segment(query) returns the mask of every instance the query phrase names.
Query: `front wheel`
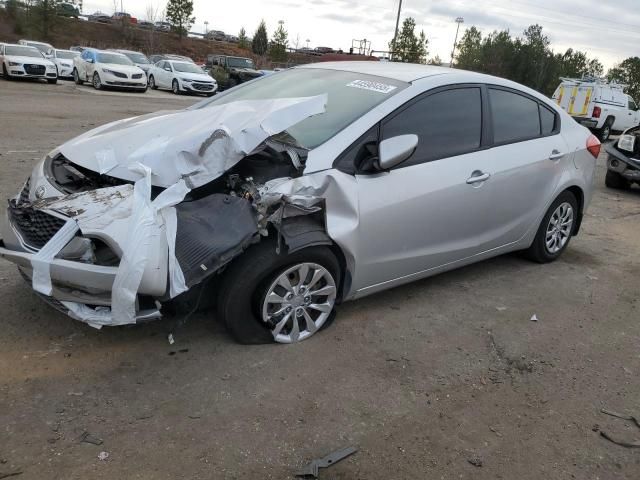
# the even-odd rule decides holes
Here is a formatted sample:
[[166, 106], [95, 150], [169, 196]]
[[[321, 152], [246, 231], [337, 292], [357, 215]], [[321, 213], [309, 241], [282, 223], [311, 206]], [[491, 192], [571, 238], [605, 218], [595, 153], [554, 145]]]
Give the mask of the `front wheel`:
[[174, 79], [172, 83], [172, 92], [177, 95], [181, 94], [178, 81]]
[[57, 78], [53, 78], [51, 79], [47, 79], [47, 82], [50, 84], [57, 84]]
[[93, 82], [92, 80], [93, 86], [96, 90], [102, 90], [103, 88], [101, 82], [101, 80], [97, 72], [95, 72], [93, 76]]
[[158, 88], [155, 81], [155, 79], [152, 74], [149, 78], [148, 83], [149, 83], [149, 87], [154, 90]]
[[557, 197], [548, 210], [540, 225], [533, 243], [525, 253], [528, 258], [539, 263], [548, 263], [558, 259], [567, 247], [573, 234], [578, 212], [578, 204], [574, 194], [569, 191], [565, 191]]
[[605, 183], [606, 187], [614, 189], [626, 189], [630, 188], [630, 182], [617, 172], [612, 171], [608, 170], [605, 179]]
[[7, 70], [6, 66], [3, 62], [2, 68], [3, 72], [3, 78], [6, 80], [12, 80], [12, 78], [9, 74]]
[[288, 254], [277, 254], [275, 243], [264, 242], [253, 247], [235, 261], [226, 272], [221, 284], [218, 302], [218, 313], [228, 330], [238, 342], [246, 344], [271, 343], [295, 343], [309, 338], [332, 322], [335, 315], [335, 306], [341, 274], [339, 264], [335, 256], [328, 247], [310, 247]]

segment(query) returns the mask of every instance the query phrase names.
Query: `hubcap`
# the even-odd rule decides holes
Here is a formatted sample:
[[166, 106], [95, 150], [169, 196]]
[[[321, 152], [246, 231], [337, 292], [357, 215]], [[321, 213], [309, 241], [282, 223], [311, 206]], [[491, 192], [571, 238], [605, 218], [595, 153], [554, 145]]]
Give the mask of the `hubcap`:
[[275, 341], [282, 343], [295, 343], [310, 337], [319, 330], [329, 317], [333, 309], [337, 291], [335, 281], [330, 272], [319, 264], [311, 263], [300, 263], [289, 268], [277, 277], [267, 291], [262, 308], [262, 318], [271, 331]]
[[565, 202], [558, 206], [550, 218], [545, 237], [547, 251], [552, 254], [558, 253], [565, 246], [569, 239], [571, 234], [574, 218], [574, 214], [572, 206], [569, 203]]

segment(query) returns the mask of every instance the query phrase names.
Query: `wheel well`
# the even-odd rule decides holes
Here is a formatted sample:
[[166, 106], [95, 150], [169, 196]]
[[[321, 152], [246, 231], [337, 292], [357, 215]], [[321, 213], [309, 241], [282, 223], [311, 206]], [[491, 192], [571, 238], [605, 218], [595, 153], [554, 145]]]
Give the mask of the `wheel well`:
[[336, 257], [340, 265], [342, 275], [341, 276], [339, 290], [337, 298], [337, 302], [341, 303], [346, 293], [350, 290], [351, 286], [352, 280], [351, 274], [347, 267], [346, 257], [339, 246], [334, 242], [328, 246], [332, 252]]
[[613, 125], [615, 121], [615, 117], [611, 115], [607, 117], [605, 121], [605, 125], [608, 124], [611, 126]]
[[579, 232], [583, 217], [584, 203], [584, 193], [580, 187], [576, 186], [571, 186], [564, 191], [568, 191], [572, 193], [576, 199], [578, 203], [578, 211], [577, 220], [574, 226], [573, 236], [577, 235]]

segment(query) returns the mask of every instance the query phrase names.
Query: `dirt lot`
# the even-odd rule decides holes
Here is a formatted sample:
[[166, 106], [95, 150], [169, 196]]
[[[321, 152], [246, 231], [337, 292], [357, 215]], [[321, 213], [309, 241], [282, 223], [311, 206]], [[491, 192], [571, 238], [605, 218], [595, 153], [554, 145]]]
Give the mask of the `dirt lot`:
[[[10, 263], [0, 262], [0, 476], [21, 471], [20, 479], [146, 479], [289, 478], [304, 462], [345, 446], [358, 445], [361, 451], [321, 474], [321, 478], [348, 479], [637, 479], [640, 475], [640, 451], [611, 444], [598, 434], [600, 429], [620, 438], [639, 440], [640, 431], [628, 422], [601, 414], [600, 408], [640, 415], [640, 301], [640, 190], [622, 193], [603, 188], [604, 158], [599, 161], [597, 191], [583, 229], [560, 261], [550, 265], [532, 264], [512, 254], [341, 306], [337, 322], [328, 330], [297, 346], [236, 346], [209, 314], [198, 315], [177, 331], [169, 320], [132, 327], [95, 330], [57, 313], [37, 299]], [[197, 99], [161, 93], [150, 95], [96, 95], [69, 84], [55, 85], [0, 81], [0, 197], [14, 196], [38, 159], [56, 145], [95, 126], [132, 115], [191, 104]], [[85, 432], [103, 442], [99, 445], [79, 441]], [[173, 331], [177, 342], [170, 347], [166, 335]], [[100, 452], [109, 452], [107, 460], [98, 460]]]

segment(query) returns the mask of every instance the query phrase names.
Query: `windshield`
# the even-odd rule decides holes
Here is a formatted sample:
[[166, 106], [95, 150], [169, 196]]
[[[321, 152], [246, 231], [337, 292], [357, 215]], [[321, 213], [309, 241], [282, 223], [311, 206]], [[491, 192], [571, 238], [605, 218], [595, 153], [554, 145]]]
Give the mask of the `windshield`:
[[43, 58], [43, 57], [39, 50], [34, 47], [24, 46], [5, 46], [5, 55], [14, 56], [21, 56], [28, 57]]
[[144, 54], [140, 53], [125, 53], [124, 55], [128, 57], [132, 62], [139, 64], [147, 64], [151, 63], [147, 57]]
[[34, 47], [43, 53], [46, 53], [52, 48], [48, 45], [37, 43], [27, 43], [27, 45]]
[[56, 57], [60, 59], [72, 59], [80, 54], [79, 53], [79, 52], [66, 51], [62, 50], [56, 50]]
[[184, 62], [174, 62], [173, 65], [175, 71], [185, 73], [193, 73], [204, 74], [203, 70], [196, 65], [192, 63]]
[[228, 57], [227, 61], [229, 67], [241, 68], [246, 68], [255, 69], [254, 62], [250, 59], [246, 58], [232, 57]]
[[284, 98], [306, 97], [327, 94], [328, 100], [325, 113], [308, 118], [288, 129], [287, 134], [295, 139], [298, 145], [310, 149], [317, 147], [332, 137], [373, 108], [408, 86], [407, 83], [391, 79], [357, 73], [313, 68], [305, 68], [288, 70], [276, 73], [237, 87], [225, 94], [199, 104], [194, 108], [204, 108], [244, 100], [260, 100]]
[[99, 53], [97, 59], [97, 63], [104, 63], [124, 65], [134, 65], [126, 56], [120, 54], [106, 53]]

